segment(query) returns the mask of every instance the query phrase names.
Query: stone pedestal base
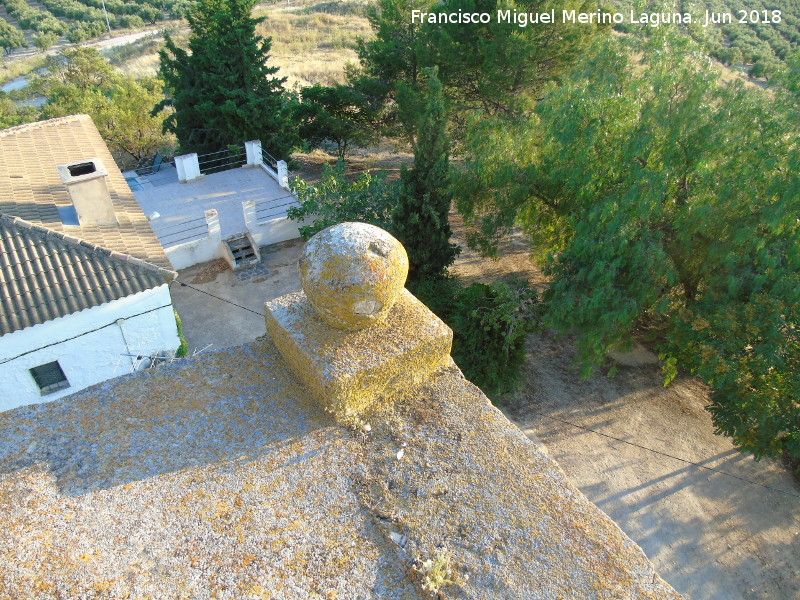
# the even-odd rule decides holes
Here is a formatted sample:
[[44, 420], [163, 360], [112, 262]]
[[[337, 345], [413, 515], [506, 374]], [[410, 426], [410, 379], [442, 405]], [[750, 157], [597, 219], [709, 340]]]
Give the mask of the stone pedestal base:
[[449, 358], [452, 342], [452, 330], [407, 290], [403, 290], [385, 320], [380, 324], [356, 331], [346, 331], [331, 327], [320, 319], [303, 292], [289, 294], [266, 303], [266, 328], [274, 343], [290, 366], [325, 410], [339, 420], [358, 414], [375, 401], [419, 384]]

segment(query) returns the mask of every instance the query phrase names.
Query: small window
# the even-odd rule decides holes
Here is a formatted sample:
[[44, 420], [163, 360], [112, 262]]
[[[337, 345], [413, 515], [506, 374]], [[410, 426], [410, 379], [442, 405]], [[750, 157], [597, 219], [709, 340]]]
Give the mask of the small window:
[[93, 162], [86, 162], [84, 163], [74, 164], [67, 167], [71, 176], [75, 177], [89, 174], [97, 171]]
[[30, 369], [30, 372], [39, 387], [41, 395], [46, 395], [69, 387], [70, 385], [65, 375], [58, 362], [59, 361], [55, 361]]

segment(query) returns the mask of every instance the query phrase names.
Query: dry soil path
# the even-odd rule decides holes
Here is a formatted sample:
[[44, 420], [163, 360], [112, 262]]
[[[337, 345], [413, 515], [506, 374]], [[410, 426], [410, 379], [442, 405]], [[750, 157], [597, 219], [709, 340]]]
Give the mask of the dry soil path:
[[571, 365], [571, 345], [542, 335], [529, 337], [523, 389], [509, 402], [508, 413], [522, 430], [532, 430], [571, 479], [591, 501], [608, 514], [644, 550], [664, 579], [689, 600], [800, 599], [800, 491], [789, 472], [774, 461], [757, 462], [736, 450], [728, 439], [714, 434], [709, 413], [704, 409], [708, 390], [692, 377], [679, 379], [664, 389], [658, 366], [621, 367], [615, 379], [599, 375], [581, 382]]
[[[755, 462], [750, 456], [739, 453], [728, 439], [714, 434], [709, 412], [705, 410], [709, 391], [694, 378], [681, 378], [664, 388], [658, 364], [621, 368], [614, 379], [600, 374], [582, 382], [572, 365], [574, 352], [569, 342], [533, 334], [528, 340], [522, 389], [507, 401], [506, 413], [520, 428], [542, 444], [587, 497], [610, 516], [644, 550], [662, 576], [689, 600], [800, 600], [800, 488], [786, 469], [774, 461]], [[522, 276], [541, 289], [546, 283], [543, 273], [528, 257], [528, 242], [518, 230], [503, 243], [498, 261], [486, 261], [463, 245], [464, 227], [458, 215], [451, 215], [451, 224], [463, 251], [454, 268], [466, 281], [489, 281], [511, 275]]]

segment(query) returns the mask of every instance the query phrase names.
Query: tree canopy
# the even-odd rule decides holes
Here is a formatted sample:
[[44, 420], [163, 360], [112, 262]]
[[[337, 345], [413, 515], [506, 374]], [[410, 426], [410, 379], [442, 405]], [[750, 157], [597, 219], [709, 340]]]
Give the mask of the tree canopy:
[[314, 85], [304, 88], [301, 93], [301, 100], [292, 108], [292, 116], [297, 125], [300, 139], [313, 146], [319, 146], [326, 142], [336, 143], [338, 158], [343, 160], [352, 143], [362, 145], [368, 143], [374, 139], [373, 121], [378, 117], [369, 98], [351, 86], [338, 84], [333, 86]]
[[253, 139], [260, 139], [265, 150], [278, 157], [287, 155], [295, 139], [286, 114], [283, 90], [284, 78], [272, 77], [279, 69], [267, 65], [272, 40], [255, 35], [255, 26], [263, 20], [251, 17], [254, 0], [199, 0], [191, 9], [187, 17], [191, 30], [187, 49], [179, 48], [169, 35], [165, 35], [165, 48], [160, 51], [160, 74], [165, 82], [166, 99], [157, 105], [155, 111], [171, 106], [174, 110], [165, 119], [165, 128], [177, 135], [182, 151], [204, 153], [215, 151]]
[[46, 97], [48, 101], [42, 108], [39, 118], [44, 119], [82, 113], [89, 114], [112, 152], [120, 159], [120, 153], [127, 154], [137, 162], [157, 152], [173, 145], [173, 137], [162, 132], [162, 118], [149, 115], [152, 106], [162, 98], [162, 83], [154, 78], [143, 78], [138, 80], [122, 75], [115, 71], [96, 49], [85, 47], [76, 47], [65, 50], [49, 64], [47, 71], [32, 84], [32, 88]]
[[413, 285], [425, 280], [441, 278], [460, 252], [458, 246], [450, 242], [451, 231], [448, 218], [451, 204], [451, 195], [449, 191], [449, 142], [446, 131], [447, 118], [442, 88], [435, 68], [423, 71], [425, 91], [424, 109], [418, 120], [416, 137], [417, 141], [413, 170], [402, 170], [399, 199], [393, 214], [393, 232], [406, 248], [409, 258], [409, 283]]
[[519, 220], [533, 236], [538, 254], [545, 257], [552, 280], [547, 295], [546, 323], [560, 331], [575, 331], [586, 374], [613, 348], [628, 341], [635, 329], [646, 327], [664, 359], [666, 383], [682, 368], [701, 376], [712, 388], [711, 412], [716, 428], [759, 457], [786, 452], [800, 457], [800, 349], [797, 326], [800, 318], [800, 229], [796, 212], [798, 193], [798, 138], [786, 134], [798, 111], [738, 83], [722, 85], [718, 72], [687, 37], [663, 29], [643, 42], [606, 38], [574, 68], [562, 86], [552, 91], [529, 117], [512, 130], [490, 121], [476, 127], [469, 142], [471, 161], [457, 188], [460, 205], [490, 248], [495, 233]]
[[14, 49], [27, 46], [24, 36], [18, 28], [12, 26], [5, 19], [0, 19], [0, 45], [8, 55]]
[[350, 72], [350, 84], [367, 94], [382, 98], [385, 103], [383, 130], [388, 135], [406, 139], [414, 147], [417, 119], [423, 108], [419, 103], [424, 68], [438, 67], [445, 96], [451, 103], [450, 118], [460, 139], [468, 115], [477, 112], [486, 115], [514, 115], [529, 110], [549, 83], [557, 79], [581, 53], [596, 31], [596, 27], [557, 22], [544, 27], [522, 27], [493, 18], [487, 24], [431, 23], [412, 19], [413, 9], [429, 14], [486, 12], [496, 16], [498, 9], [538, 12], [545, 12], [551, 9], [584, 9], [589, 3], [582, 0], [519, 0], [510, 3], [503, 0], [379, 0], [368, 16], [376, 36], [368, 41], [361, 41], [358, 48], [360, 69]]
[[375, 173], [367, 171], [350, 181], [344, 176], [345, 166], [341, 160], [333, 167], [325, 164], [319, 184], [311, 185], [296, 176], [291, 182], [291, 188], [298, 198], [300, 206], [288, 208], [287, 217], [298, 221], [313, 219], [311, 224], [299, 226], [301, 237], [308, 239], [317, 232], [332, 225], [348, 221], [358, 221], [372, 224], [392, 232], [392, 212], [395, 205], [398, 191], [397, 181], [388, 181], [386, 170]]

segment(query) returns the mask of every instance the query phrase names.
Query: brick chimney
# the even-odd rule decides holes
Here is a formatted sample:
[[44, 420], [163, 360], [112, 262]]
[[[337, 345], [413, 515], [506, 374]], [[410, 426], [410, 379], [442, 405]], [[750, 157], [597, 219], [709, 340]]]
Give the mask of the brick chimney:
[[79, 162], [57, 166], [63, 184], [66, 186], [81, 226], [103, 225], [108, 226], [119, 226], [111, 199], [107, 183], [108, 174], [100, 158], [91, 158]]

